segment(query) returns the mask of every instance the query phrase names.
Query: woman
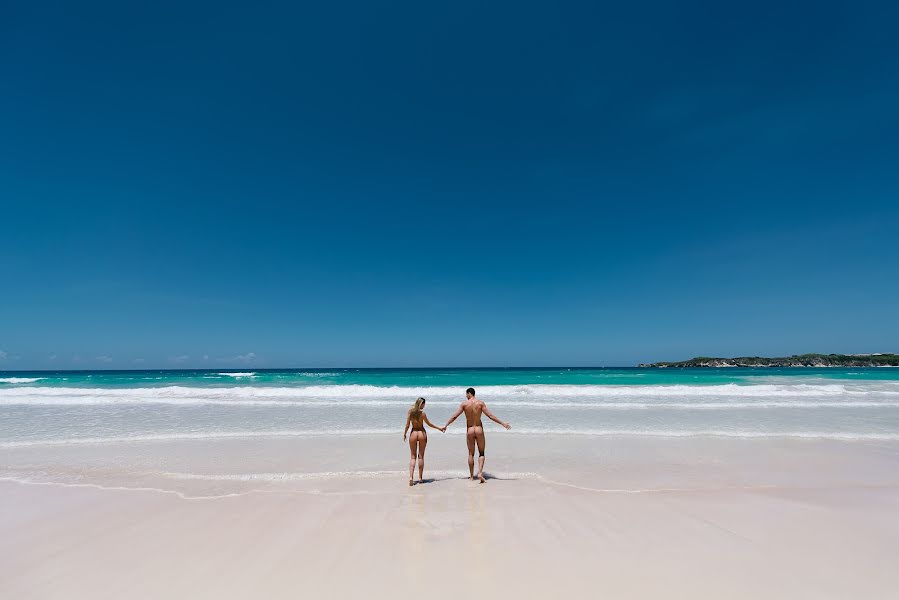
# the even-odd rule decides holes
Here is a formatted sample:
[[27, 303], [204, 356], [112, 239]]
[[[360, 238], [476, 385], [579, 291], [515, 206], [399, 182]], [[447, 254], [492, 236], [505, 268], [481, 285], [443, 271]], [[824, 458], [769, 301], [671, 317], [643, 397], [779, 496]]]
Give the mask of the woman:
[[410, 424], [412, 425], [412, 432], [409, 437], [409, 441], [411, 456], [409, 464], [409, 486], [413, 486], [414, 470], [417, 456], [418, 459], [419, 477], [419, 483], [422, 482], [424, 463], [424, 456], [427, 443], [427, 434], [424, 428], [424, 424], [441, 431], [445, 431], [445, 427], [439, 427], [432, 424], [423, 410], [426, 402], [424, 398], [419, 397], [415, 402], [412, 408], [408, 410], [403, 439], [405, 443]]

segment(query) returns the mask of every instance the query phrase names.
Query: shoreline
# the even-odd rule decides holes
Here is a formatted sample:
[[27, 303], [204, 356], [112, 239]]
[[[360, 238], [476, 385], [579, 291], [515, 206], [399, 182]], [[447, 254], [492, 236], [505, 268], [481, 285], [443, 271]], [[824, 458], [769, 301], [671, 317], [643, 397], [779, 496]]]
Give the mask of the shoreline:
[[[486, 473], [496, 478], [510, 478], [614, 490], [694, 489], [768, 486], [833, 487], [899, 485], [899, 440], [853, 440], [773, 437], [631, 436], [511, 435], [488, 432]], [[37, 482], [54, 482], [120, 487], [147, 487], [202, 495], [207, 491], [243, 492], [255, 489], [295, 489], [356, 480], [376, 486], [393, 477], [404, 483], [408, 473], [408, 446], [395, 435], [284, 437], [176, 439], [121, 443], [22, 446], [2, 449], [1, 477]], [[453, 478], [467, 476], [465, 436], [445, 437], [434, 435], [428, 443], [425, 477]]]

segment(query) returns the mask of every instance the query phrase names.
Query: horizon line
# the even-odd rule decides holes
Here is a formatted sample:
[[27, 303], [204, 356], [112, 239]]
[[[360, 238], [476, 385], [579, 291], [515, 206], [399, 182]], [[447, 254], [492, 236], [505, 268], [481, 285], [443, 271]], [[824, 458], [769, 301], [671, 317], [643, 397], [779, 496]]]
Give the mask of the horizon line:
[[347, 370], [432, 370], [436, 369], [459, 370], [534, 369], [633, 369], [642, 368], [637, 365], [617, 366], [584, 366], [562, 365], [547, 365], [543, 366], [383, 366], [379, 367], [367, 366], [339, 367], [232, 367], [201, 367], [193, 368], [187, 367], [131, 368], [109, 368], [53, 369], [0, 369], [0, 373], [15, 372], [19, 373], [26, 372], [36, 373], [43, 372], [134, 372], [149, 371], [234, 371], [238, 372], [287, 371], [324, 371]]

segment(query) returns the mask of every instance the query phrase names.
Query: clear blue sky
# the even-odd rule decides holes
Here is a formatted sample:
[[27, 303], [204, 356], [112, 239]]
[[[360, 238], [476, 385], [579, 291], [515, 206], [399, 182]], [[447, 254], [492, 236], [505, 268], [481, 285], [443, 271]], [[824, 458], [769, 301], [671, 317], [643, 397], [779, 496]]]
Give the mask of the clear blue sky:
[[37, 2], [0, 7], [0, 369], [237, 366], [627, 365], [640, 361], [712, 355], [899, 351], [899, 37], [895, 2], [760, 2], [732, 5], [703, 2], [414, 2], [246, 3], [242, 7], [216, 2]]

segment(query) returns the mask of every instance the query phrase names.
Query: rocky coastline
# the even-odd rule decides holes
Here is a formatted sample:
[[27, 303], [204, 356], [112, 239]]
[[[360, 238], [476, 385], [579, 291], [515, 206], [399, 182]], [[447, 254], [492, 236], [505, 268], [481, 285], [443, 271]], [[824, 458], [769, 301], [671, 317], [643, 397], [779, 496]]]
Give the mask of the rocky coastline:
[[787, 357], [736, 357], [732, 358], [712, 357], [695, 357], [686, 361], [668, 362], [642, 363], [638, 367], [651, 368], [712, 368], [745, 367], [757, 368], [764, 367], [812, 367], [816, 368], [833, 367], [899, 367], [899, 354], [889, 353], [874, 353], [870, 354], [810, 354], [794, 355]]

